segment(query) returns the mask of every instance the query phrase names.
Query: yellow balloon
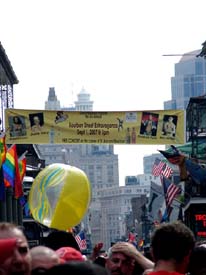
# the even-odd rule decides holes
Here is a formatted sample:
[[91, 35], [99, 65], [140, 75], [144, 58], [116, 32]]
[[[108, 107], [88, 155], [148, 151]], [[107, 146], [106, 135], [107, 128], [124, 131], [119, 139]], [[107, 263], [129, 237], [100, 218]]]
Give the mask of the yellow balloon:
[[88, 209], [91, 199], [91, 187], [88, 179], [85, 173], [81, 169], [65, 164], [56, 163], [50, 165], [45, 168], [38, 174], [33, 183], [29, 195], [29, 205], [33, 218], [40, 223], [49, 227], [61, 230], [65, 230], [78, 224], [82, 220]]

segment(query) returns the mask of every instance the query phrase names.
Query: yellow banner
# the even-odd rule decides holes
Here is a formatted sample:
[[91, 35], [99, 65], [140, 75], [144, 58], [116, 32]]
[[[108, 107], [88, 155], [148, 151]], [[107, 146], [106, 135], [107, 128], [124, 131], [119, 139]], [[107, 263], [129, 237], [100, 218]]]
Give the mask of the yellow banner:
[[121, 112], [88, 112], [66, 111], [32, 110], [12, 109], [5, 109], [6, 144], [44, 144], [48, 143], [59, 144], [91, 143], [108, 144], [185, 144], [185, 120], [184, 110], [135, 111]]

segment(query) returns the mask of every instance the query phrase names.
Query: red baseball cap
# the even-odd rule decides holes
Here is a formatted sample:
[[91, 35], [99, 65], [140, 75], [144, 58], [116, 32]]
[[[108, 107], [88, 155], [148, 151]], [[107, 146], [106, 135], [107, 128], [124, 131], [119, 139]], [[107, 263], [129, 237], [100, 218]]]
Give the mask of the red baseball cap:
[[79, 251], [72, 247], [62, 247], [55, 251], [57, 252], [55, 253], [57, 253], [59, 257], [62, 262], [75, 261], [83, 261], [85, 260], [83, 256]]
[[7, 258], [13, 254], [14, 249], [16, 245], [16, 238], [12, 238], [10, 239], [0, 239], [0, 264], [2, 264]]

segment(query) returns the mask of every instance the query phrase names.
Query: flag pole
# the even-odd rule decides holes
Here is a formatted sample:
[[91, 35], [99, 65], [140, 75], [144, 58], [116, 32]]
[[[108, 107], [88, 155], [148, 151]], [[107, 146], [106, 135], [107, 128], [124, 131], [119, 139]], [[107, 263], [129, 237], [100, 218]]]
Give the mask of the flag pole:
[[18, 159], [18, 161], [20, 161], [25, 157], [28, 152], [28, 150], [26, 150]]

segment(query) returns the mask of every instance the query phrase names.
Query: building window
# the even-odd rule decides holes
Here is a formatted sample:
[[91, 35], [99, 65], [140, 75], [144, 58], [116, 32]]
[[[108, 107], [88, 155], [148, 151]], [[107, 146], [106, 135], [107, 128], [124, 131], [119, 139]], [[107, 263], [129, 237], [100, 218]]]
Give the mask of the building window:
[[203, 75], [203, 63], [201, 62], [196, 62], [196, 68], [195, 68], [196, 70], [196, 74], [201, 75]]

